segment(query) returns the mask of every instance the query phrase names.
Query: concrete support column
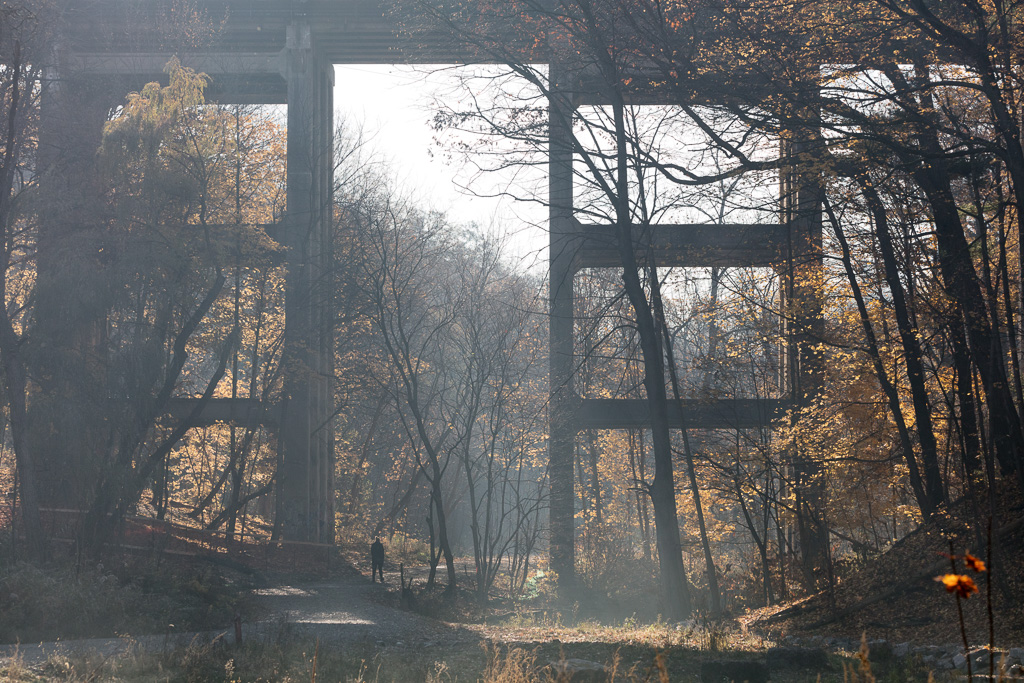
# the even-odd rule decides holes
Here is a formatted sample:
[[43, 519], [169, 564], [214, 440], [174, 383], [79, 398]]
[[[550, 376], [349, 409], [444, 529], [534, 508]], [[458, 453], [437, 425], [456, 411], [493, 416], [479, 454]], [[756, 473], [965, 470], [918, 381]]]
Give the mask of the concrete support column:
[[44, 202], [39, 202], [39, 233], [37, 245], [37, 276], [34, 294], [33, 332], [26, 348], [34, 388], [29, 407], [29, 441], [38, 463], [39, 492], [43, 507], [83, 508], [95, 489], [98, 474], [93, 454], [107, 447], [108, 438], [100, 408], [107, 399], [104, 350], [106, 299], [104, 284], [98, 280], [104, 232], [103, 193], [96, 168], [97, 154], [109, 108], [124, 97], [115, 84], [78, 79], [55, 58], [43, 82], [36, 173]]
[[798, 405], [803, 405], [820, 391], [822, 380], [822, 366], [820, 357], [814, 347], [823, 338], [824, 326], [821, 296], [821, 280], [823, 272], [822, 247], [822, 224], [823, 190], [820, 177], [801, 168], [801, 164], [808, 164], [809, 142], [783, 142], [783, 152], [793, 163], [783, 172], [781, 181], [782, 219], [787, 231], [787, 251], [782, 290], [784, 315], [783, 324], [785, 345], [783, 388]]
[[318, 280], [318, 288], [321, 314], [319, 328], [320, 385], [319, 389], [321, 405], [317, 432], [321, 457], [321, 540], [333, 543], [335, 538], [334, 451], [333, 417], [334, 411], [333, 379], [334, 375], [334, 337], [335, 293], [330, 285], [333, 256], [334, 208], [333, 198], [334, 178], [334, 139], [333, 108], [334, 73], [333, 64], [324, 64], [324, 82], [321, 93], [320, 109], [323, 119], [320, 129], [320, 148], [326, 160], [321, 167], [321, 195], [326, 198], [321, 223], [321, 274]]
[[282, 534], [287, 540], [333, 542], [332, 489], [329, 444], [331, 406], [328, 377], [330, 349], [327, 310], [328, 298], [324, 278], [328, 265], [331, 214], [332, 160], [331, 146], [333, 69], [316, 50], [314, 34], [309, 22], [296, 21], [288, 26], [285, 53], [285, 76], [288, 85], [287, 200], [282, 236], [287, 252], [285, 335], [282, 361], [284, 382], [279, 435], [279, 511]]
[[[823, 364], [817, 346], [823, 338], [822, 287], [823, 268], [822, 239], [823, 188], [819, 174], [807, 170], [814, 158], [812, 142], [803, 139], [784, 142], [783, 152], [793, 161], [782, 176], [783, 219], [788, 230], [789, 250], [783, 281], [784, 346], [784, 369], [785, 389], [797, 409], [808, 406], [819, 396], [823, 382]], [[798, 450], [790, 455], [794, 473], [794, 492], [798, 509], [797, 527], [800, 543], [804, 580], [810, 590], [820, 588], [828, 575], [828, 533], [824, 514], [824, 485], [820, 463], [808, 453]]]
[[571, 120], [574, 108], [569, 91], [565, 87], [566, 71], [557, 64], [551, 64], [550, 69], [551, 94], [549, 98], [549, 366], [550, 395], [549, 408], [550, 564], [558, 579], [560, 592], [564, 595], [575, 587], [574, 506], [574, 449], [576, 426], [574, 418], [576, 398], [573, 385], [573, 319], [574, 313], [573, 268], [576, 246], [573, 242], [573, 163]]

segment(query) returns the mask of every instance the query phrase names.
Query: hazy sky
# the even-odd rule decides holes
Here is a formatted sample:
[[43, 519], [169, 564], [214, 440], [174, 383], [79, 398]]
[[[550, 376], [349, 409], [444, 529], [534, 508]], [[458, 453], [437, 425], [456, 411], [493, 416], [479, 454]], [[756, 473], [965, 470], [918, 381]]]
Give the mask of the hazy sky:
[[[411, 188], [423, 206], [447, 212], [457, 222], [475, 222], [484, 226], [497, 225], [514, 236], [511, 245], [515, 255], [535, 260], [547, 241], [545, 232], [533, 225], [544, 220], [544, 214], [537, 207], [500, 199], [474, 196], [462, 187], [473, 180], [469, 169], [446, 159], [445, 150], [437, 144], [430, 123], [433, 113], [430, 106], [432, 95], [447, 82], [445, 72], [418, 67], [375, 65], [335, 66], [335, 114], [354, 122], [361, 122], [373, 148], [390, 161], [394, 174], [407, 190]], [[501, 179], [485, 177], [472, 182], [472, 188], [479, 193], [492, 193]]]

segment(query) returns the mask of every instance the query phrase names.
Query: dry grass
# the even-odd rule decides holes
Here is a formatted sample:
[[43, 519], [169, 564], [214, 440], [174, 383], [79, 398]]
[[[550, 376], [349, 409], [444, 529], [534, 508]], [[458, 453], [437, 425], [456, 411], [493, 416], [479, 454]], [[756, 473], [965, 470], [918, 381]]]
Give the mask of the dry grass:
[[[582, 658], [605, 666], [609, 680], [619, 683], [690, 682], [697, 679], [701, 661], [760, 659], [761, 651], [736, 649], [723, 653], [678, 646], [657, 646], [619, 641], [517, 643], [455, 644], [440, 652], [411, 649], [379, 649], [369, 644], [339, 647], [315, 641], [295, 642], [281, 635], [262, 641], [254, 640], [239, 648], [220, 642], [196, 642], [166, 653], [145, 653], [137, 647], [107, 658], [95, 654], [83, 656], [54, 655], [40, 667], [29, 668], [17, 656], [0, 671], [0, 680], [14, 683], [115, 681], [240, 682], [249, 681], [292, 683], [411, 683], [421, 681], [428, 683], [565, 683], [569, 680], [555, 663]], [[843, 683], [931, 683], [930, 672], [919, 666], [871, 663], [864, 649], [856, 659], [833, 660], [829, 669], [821, 671], [773, 670], [771, 679], [779, 683], [802, 682]]]
[[123, 634], [164, 633], [172, 623], [176, 632], [227, 626], [237, 610], [248, 608], [243, 604], [248, 586], [227, 581], [218, 573], [208, 568], [174, 572], [165, 569], [123, 569], [119, 576], [101, 567], [54, 566], [41, 568], [25, 563], [0, 569], [0, 643], [52, 641], [59, 639], [117, 636]]
[[543, 612], [532, 611], [516, 614], [497, 625], [471, 625], [466, 627], [476, 632], [483, 638], [498, 642], [538, 642], [556, 639], [564, 643], [611, 642], [660, 648], [682, 648], [702, 652], [757, 651], [773, 644], [756, 634], [741, 631], [733, 624], [699, 617], [683, 624], [669, 624], [659, 621], [644, 623], [632, 617], [616, 624], [589, 619], [582, 620], [572, 625], [565, 625], [563, 615], [557, 611]]

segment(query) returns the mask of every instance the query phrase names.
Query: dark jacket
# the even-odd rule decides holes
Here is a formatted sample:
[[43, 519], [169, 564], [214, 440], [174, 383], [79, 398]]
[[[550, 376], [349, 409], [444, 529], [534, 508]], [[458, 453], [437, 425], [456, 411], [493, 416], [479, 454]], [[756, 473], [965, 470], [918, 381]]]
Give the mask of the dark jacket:
[[385, 555], [384, 545], [378, 540], [371, 545], [371, 560], [374, 562], [383, 563]]

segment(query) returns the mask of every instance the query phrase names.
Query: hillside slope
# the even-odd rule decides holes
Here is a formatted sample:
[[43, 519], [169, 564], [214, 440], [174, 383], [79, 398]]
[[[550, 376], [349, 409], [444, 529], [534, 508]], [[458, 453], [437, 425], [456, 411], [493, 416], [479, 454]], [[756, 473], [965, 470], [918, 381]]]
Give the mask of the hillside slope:
[[992, 551], [988, 550], [988, 501], [960, 501], [840, 581], [832, 592], [828, 590], [798, 602], [759, 610], [744, 620], [748, 627], [779, 636], [823, 635], [859, 638], [862, 632], [891, 642], [958, 643], [961, 639], [956, 597], [934, 578], [950, 572], [950, 541], [957, 555], [969, 552], [989, 562], [989, 571], [979, 574], [968, 571], [958, 562], [958, 572], [971, 574], [980, 591], [961, 601], [971, 646], [989, 643], [988, 595], [990, 591], [997, 646], [1024, 646], [1024, 561], [1024, 504], [1018, 492], [1010, 485], [1001, 489], [992, 525]]

